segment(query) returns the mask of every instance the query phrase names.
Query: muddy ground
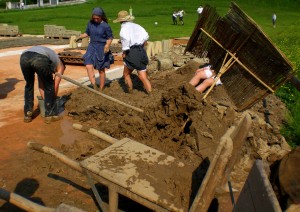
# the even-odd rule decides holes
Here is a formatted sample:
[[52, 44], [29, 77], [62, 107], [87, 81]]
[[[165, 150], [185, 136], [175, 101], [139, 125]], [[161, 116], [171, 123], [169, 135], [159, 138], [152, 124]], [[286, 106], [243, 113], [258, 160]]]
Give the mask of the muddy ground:
[[[167, 179], [163, 179], [153, 186], [163, 187], [177, 195], [174, 199], [167, 200], [187, 210], [195, 195], [222, 136], [231, 126], [239, 121], [244, 113], [236, 111], [223, 86], [217, 86], [207, 98], [206, 101], [201, 101], [202, 97], [188, 82], [199, 64], [195, 61], [191, 61], [176, 70], [157, 71], [150, 74], [150, 79], [154, 89], [150, 97], [146, 94], [136, 74], [132, 75], [134, 89], [132, 93], [128, 93], [123, 79], [115, 80], [108, 84], [104, 91], [105, 94], [143, 110], [143, 113], [125, 107], [81, 88], [62, 94], [65, 101], [64, 120], [94, 128], [103, 132], [117, 139], [128, 138], [144, 144], [174, 157], [189, 167], [186, 171]], [[20, 194], [34, 201], [50, 207], [57, 207], [61, 202], [89, 211], [94, 211], [98, 209], [93, 198], [92, 192], [87, 183], [85, 177], [62, 164], [52, 157], [28, 149], [28, 156], [20, 158], [19, 166], [9, 168], [16, 170], [19, 179], [24, 179], [15, 187], [15, 192]], [[230, 177], [233, 186], [240, 192], [255, 159], [262, 159], [269, 165], [283, 157], [290, 149], [279, 131], [284, 119], [286, 110], [284, 105], [275, 95], [269, 95], [265, 100], [265, 104], [261, 101], [245, 112], [250, 113], [253, 123], [244, 145], [240, 156]], [[77, 161], [81, 161], [110, 146], [110, 144], [85, 132], [74, 132], [77, 136], [74, 143], [60, 145], [55, 148], [69, 157]], [[229, 194], [216, 195], [218, 202], [218, 211], [230, 211], [232, 207]], [[124, 197], [120, 197], [120, 209], [129, 211], [146, 209]], [[104, 201], [107, 202], [107, 187], [97, 184]], [[0, 211], [19, 211], [10, 204], [4, 204], [0, 207]], [[139, 169], [147, 171], [148, 165], [140, 162]], [[47, 130], [57, 132], [54, 125], [50, 125]], [[9, 179], [2, 177], [2, 188]], [[38, 196], [33, 195], [40, 185]], [[235, 192], [235, 198], [238, 197], [239, 192]], [[38, 135], [31, 139], [39, 139]], [[167, 167], [173, 170], [177, 168], [175, 167]], [[267, 114], [269, 124], [265, 119]], [[22, 167], [23, 172], [17, 172]], [[116, 159], [116, 163], [122, 163]], [[142, 174], [140, 178], [146, 178]], [[42, 184], [48, 184], [43, 188]]]

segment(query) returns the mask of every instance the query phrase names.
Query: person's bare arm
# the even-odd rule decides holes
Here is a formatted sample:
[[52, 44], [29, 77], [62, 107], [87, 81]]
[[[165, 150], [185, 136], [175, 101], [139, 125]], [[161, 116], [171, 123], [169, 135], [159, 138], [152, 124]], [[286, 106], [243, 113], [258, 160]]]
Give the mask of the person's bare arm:
[[112, 42], [112, 39], [108, 39], [106, 42], [106, 44], [104, 48], [104, 53], [105, 53], [109, 52], [110, 46]]
[[[55, 97], [57, 96], [59, 88], [59, 85], [61, 81], [61, 78], [55, 75], [54, 81]], [[63, 75], [65, 70], [65, 66], [60, 60], [57, 66], [56, 73], [58, 73], [62, 75]]]
[[78, 41], [83, 39], [84, 38], [88, 37], [88, 34], [86, 33], [84, 33], [82, 34], [75, 39], [76, 42], [78, 42]]

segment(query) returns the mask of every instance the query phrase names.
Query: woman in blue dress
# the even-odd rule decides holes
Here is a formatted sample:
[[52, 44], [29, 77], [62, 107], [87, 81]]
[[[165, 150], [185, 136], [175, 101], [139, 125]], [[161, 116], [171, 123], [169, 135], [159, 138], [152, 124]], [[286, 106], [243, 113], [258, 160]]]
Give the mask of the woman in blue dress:
[[105, 68], [110, 68], [109, 51], [110, 46], [112, 42], [113, 38], [111, 27], [108, 25], [106, 16], [102, 8], [94, 8], [92, 12], [91, 20], [88, 22], [87, 27], [85, 33], [81, 34], [76, 40], [76, 42], [81, 39], [86, 37], [90, 37], [90, 42], [87, 48], [87, 50], [83, 57], [89, 79], [94, 89], [99, 90], [95, 79], [94, 69], [99, 70], [100, 90], [103, 90], [105, 85]]

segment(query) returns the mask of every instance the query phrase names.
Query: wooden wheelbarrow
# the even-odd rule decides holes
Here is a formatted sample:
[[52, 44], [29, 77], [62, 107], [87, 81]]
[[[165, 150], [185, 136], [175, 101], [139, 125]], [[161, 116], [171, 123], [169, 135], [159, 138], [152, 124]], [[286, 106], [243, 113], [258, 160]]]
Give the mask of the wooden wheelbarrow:
[[[166, 192], [168, 189], [162, 187], [156, 188], [152, 187], [160, 180], [161, 175], [158, 171], [154, 170], [155, 165], [151, 168], [151, 164], [160, 164], [160, 171], [163, 166], [167, 168], [170, 164], [178, 168], [163, 174], [170, 178], [186, 165], [173, 157], [140, 143], [127, 138], [125, 138], [115, 143], [94, 155], [80, 162], [74, 161], [64, 155], [53, 149], [34, 142], [29, 142], [28, 146], [33, 149], [51, 155], [55, 157], [65, 164], [78, 171], [86, 176], [98, 203], [103, 212], [107, 210], [101, 199], [94, 184], [94, 180], [108, 187], [109, 195], [109, 211], [118, 211], [118, 194], [121, 194], [155, 211], [175, 211], [184, 212], [183, 208], [178, 207], [176, 203], [170, 202], [168, 200], [173, 199], [175, 195], [170, 192]], [[138, 177], [145, 174], [145, 170], [140, 167], [141, 163], [145, 164], [149, 164], [147, 172], [147, 179]]]
[[4, 189], [0, 188], [0, 199], [2, 199], [26, 211], [37, 212], [71, 212], [69, 211], [76, 212], [85, 212], [82, 210], [77, 208], [63, 203], [61, 204], [56, 208], [52, 208], [43, 206], [33, 202], [15, 193], [12, 193]]
[[[187, 210], [175, 202], [169, 202], [174, 198], [174, 194], [165, 187], [153, 187], [157, 181], [161, 179], [162, 174], [151, 168], [151, 164], [158, 164], [166, 167], [164, 174], [171, 178], [180, 172], [185, 170], [186, 165], [179, 161], [175, 158], [157, 150], [127, 138], [120, 140], [113, 138], [106, 134], [91, 128], [84, 129], [81, 125], [75, 125], [74, 128], [87, 131], [92, 134], [95, 135], [112, 144], [112, 145], [92, 156], [80, 162], [74, 161], [64, 155], [53, 149], [34, 142], [29, 142], [28, 146], [33, 149], [53, 156], [72, 168], [86, 175], [100, 208], [104, 211], [107, 211], [102, 201], [92, 180], [94, 180], [108, 187], [109, 193], [109, 211], [114, 212], [118, 210], [118, 194], [125, 196], [155, 211], [175, 211], [182, 212]], [[205, 177], [189, 211], [207, 211], [208, 208], [215, 194], [217, 188], [223, 187], [227, 183], [231, 170], [244, 142], [251, 125], [251, 119], [249, 114], [245, 114], [237, 126], [232, 126], [225, 134], [222, 138], [213, 160], [210, 165]], [[140, 163], [149, 163], [148, 170], [138, 168]], [[143, 175], [146, 172], [149, 177], [141, 179], [137, 176]], [[169, 164], [175, 165], [176, 168], [169, 170]], [[118, 163], [113, 162], [118, 161]]]

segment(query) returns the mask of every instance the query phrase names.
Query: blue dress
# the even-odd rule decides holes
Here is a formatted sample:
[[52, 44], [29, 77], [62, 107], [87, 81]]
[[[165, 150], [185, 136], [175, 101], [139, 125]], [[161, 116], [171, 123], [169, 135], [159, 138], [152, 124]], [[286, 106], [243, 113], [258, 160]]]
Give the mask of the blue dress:
[[84, 62], [85, 65], [89, 65], [92, 64], [95, 69], [100, 70], [104, 68], [110, 68], [109, 54], [108, 53], [104, 54], [104, 47], [108, 39], [113, 39], [113, 36], [111, 28], [106, 22], [99, 23], [99, 24], [92, 21], [89, 21], [89, 22], [86, 29], [87, 36], [88, 34], [90, 38], [90, 42], [89, 44], [86, 52], [83, 56]]

